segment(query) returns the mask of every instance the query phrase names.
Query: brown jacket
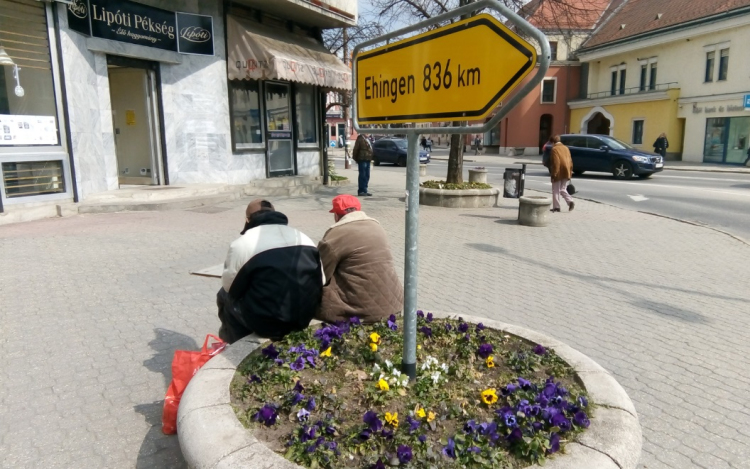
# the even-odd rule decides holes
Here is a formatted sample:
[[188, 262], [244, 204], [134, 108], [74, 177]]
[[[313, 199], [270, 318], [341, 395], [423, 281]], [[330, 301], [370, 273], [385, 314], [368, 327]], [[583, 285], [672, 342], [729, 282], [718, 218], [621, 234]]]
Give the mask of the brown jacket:
[[364, 136], [365, 135], [360, 134], [357, 138], [352, 152], [352, 157], [356, 163], [357, 162], [371, 161], [373, 152], [372, 145]]
[[556, 143], [552, 148], [549, 164], [549, 171], [553, 182], [564, 180], [570, 180], [572, 176], [573, 165], [571, 155], [569, 149], [561, 143]]
[[367, 323], [376, 322], [403, 310], [403, 287], [396, 273], [386, 233], [377, 221], [367, 216], [364, 212], [356, 211], [346, 215], [330, 228], [319, 243], [318, 248], [327, 283], [323, 288], [323, 296], [320, 309], [315, 318], [329, 322], [343, 321], [355, 315]]

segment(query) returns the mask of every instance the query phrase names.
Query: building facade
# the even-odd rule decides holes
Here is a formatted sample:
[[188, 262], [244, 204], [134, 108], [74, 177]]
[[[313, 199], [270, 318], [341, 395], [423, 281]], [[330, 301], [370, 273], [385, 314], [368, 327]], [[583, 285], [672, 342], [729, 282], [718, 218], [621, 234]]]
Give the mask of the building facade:
[[629, 2], [585, 43], [579, 53], [580, 60], [588, 65], [588, 86], [586, 99], [569, 101], [574, 132], [608, 134], [645, 151], [653, 151], [653, 143], [661, 133], [665, 133], [669, 139], [668, 159], [679, 159], [683, 161], [744, 164], [750, 148], [750, 116], [744, 108], [744, 96], [750, 92], [747, 78], [750, 74], [750, 64], [738, 51], [738, 45], [750, 40], [750, 1], [738, 0], [710, 8], [700, 2], [656, 0], [652, 2]]
[[123, 185], [176, 185], [198, 183], [242, 184], [267, 177], [323, 174], [325, 151], [325, 101], [328, 91], [351, 88], [351, 70], [322, 46], [320, 29], [356, 25], [357, 1], [329, 0], [314, 3], [298, 0], [189, 1], [185, 0], [77, 0], [71, 4], [39, 2], [35, 0], [0, 0], [0, 161], [3, 175], [0, 185], [0, 210], [6, 212], [26, 207], [53, 207], [56, 203], [85, 200], [89, 195], [116, 189]]

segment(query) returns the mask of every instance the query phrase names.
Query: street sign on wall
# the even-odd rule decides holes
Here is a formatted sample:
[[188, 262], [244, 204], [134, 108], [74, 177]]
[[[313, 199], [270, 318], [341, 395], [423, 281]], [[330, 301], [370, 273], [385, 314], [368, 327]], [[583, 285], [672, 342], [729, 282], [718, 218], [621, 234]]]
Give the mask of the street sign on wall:
[[490, 15], [483, 14], [360, 54], [355, 57], [357, 118], [360, 124], [477, 120], [485, 117], [529, 74], [536, 64], [537, 54], [535, 48]]

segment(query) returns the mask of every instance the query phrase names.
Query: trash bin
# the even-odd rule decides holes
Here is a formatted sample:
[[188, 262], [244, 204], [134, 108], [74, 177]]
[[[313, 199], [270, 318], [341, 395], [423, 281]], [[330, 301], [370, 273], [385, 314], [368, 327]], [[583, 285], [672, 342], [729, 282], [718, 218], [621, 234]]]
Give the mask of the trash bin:
[[514, 168], [506, 168], [504, 174], [504, 185], [503, 198], [519, 198], [521, 190], [522, 170]]

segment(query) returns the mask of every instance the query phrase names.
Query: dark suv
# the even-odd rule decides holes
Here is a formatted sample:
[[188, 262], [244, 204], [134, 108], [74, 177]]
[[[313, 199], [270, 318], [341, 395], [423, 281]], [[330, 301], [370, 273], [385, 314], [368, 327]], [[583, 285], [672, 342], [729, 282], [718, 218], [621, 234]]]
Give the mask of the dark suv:
[[[392, 163], [401, 166], [406, 166], [407, 156], [407, 140], [398, 138], [384, 138], [376, 141], [373, 145], [373, 163], [376, 167], [382, 163]], [[419, 159], [420, 163], [430, 163], [430, 154], [426, 151], [419, 149]]]
[[579, 175], [587, 171], [612, 173], [616, 179], [630, 179], [634, 175], [644, 178], [650, 177], [653, 173], [662, 171], [664, 163], [660, 155], [639, 150], [625, 143], [610, 136], [602, 135], [567, 134], [561, 136], [561, 142], [569, 147], [573, 162], [573, 173]]

